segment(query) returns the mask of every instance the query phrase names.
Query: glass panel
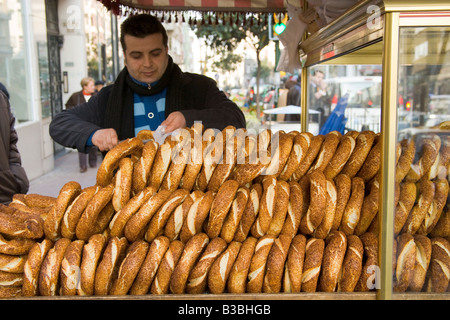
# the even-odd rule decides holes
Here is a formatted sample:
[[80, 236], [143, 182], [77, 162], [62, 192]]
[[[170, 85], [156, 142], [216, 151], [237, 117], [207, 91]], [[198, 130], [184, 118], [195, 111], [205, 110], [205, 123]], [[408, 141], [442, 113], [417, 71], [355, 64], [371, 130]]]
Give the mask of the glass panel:
[[308, 85], [308, 103], [310, 116], [309, 121], [309, 131], [315, 134], [325, 134], [333, 130], [337, 130], [344, 134], [350, 130], [361, 131], [370, 130], [376, 133], [380, 132], [381, 106], [381, 65], [354, 65], [350, 64], [342, 65], [335, 65], [330, 64], [326, 65], [315, 66], [310, 69]]
[[29, 92], [26, 79], [27, 75], [26, 64], [26, 43], [22, 21], [22, 14], [20, 1], [9, 0], [0, 2], [0, 81], [7, 87], [10, 97], [11, 108], [16, 119], [16, 123], [32, 120], [31, 106], [29, 104]]
[[398, 144], [401, 152], [398, 160], [395, 179], [398, 184], [399, 192], [396, 203], [394, 229], [397, 244], [394, 271], [394, 292], [414, 291], [419, 292], [446, 292], [448, 285], [448, 255], [450, 251], [448, 222], [450, 218], [448, 198], [448, 161], [450, 142], [449, 130], [450, 108], [450, 27], [405, 27], [400, 29], [398, 99]]

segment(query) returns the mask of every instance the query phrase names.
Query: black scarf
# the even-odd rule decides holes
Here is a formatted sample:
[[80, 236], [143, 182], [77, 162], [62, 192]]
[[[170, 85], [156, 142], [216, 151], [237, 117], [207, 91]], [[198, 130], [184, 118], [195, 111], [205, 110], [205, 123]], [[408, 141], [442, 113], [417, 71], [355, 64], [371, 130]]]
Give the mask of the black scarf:
[[[173, 63], [173, 59], [169, 56], [168, 65], [163, 75], [156, 85], [150, 87], [141, 85], [132, 80], [126, 67], [120, 72], [113, 86], [107, 105], [105, 113], [104, 128], [114, 128], [117, 132], [118, 136], [120, 140], [134, 136], [134, 99], [133, 94], [136, 93], [140, 95], [146, 96], [158, 94], [170, 85], [172, 88], [174, 80], [176, 83], [181, 72], [179, 66]], [[177, 83], [174, 88], [178, 87]], [[167, 105], [166, 107], [166, 115], [167, 113]]]

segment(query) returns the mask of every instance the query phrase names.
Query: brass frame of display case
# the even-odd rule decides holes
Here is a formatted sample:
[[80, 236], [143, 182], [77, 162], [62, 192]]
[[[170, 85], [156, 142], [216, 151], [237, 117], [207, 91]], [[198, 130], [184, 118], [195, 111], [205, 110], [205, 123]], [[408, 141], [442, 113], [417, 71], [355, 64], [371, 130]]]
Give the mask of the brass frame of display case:
[[[321, 63], [346, 64], [350, 59], [336, 61], [350, 55], [358, 55], [359, 50], [382, 41], [380, 48], [382, 68], [382, 98], [381, 119], [381, 160], [380, 209], [379, 222], [380, 226], [379, 237], [379, 247], [380, 287], [377, 291], [376, 298], [381, 300], [400, 299], [450, 299], [450, 295], [446, 293], [441, 294], [417, 293], [410, 292], [404, 293], [393, 293], [393, 273], [392, 266], [393, 262], [394, 220], [394, 190], [395, 186], [389, 178], [395, 176], [395, 149], [397, 137], [397, 91], [398, 75], [399, 31], [401, 26], [446, 26], [450, 25], [448, 18], [441, 17], [442, 12], [450, 14], [450, 4], [449, 0], [431, 1], [407, 1], [397, 0], [389, 1], [367, 0], [359, 3], [325, 27], [308, 37], [299, 46], [303, 67], [302, 72], [302, 83], [306, 84], [308, 80], [308, 68]], [[302, 108], [301, 131], [307, 131], [308, 126], [307, 85], [302, 87], [301, 104]], [[368, 25], [368, 20], [374, 12], [366, 9], [372, 5], [380, 10], [379, 20], [377, 24]]]

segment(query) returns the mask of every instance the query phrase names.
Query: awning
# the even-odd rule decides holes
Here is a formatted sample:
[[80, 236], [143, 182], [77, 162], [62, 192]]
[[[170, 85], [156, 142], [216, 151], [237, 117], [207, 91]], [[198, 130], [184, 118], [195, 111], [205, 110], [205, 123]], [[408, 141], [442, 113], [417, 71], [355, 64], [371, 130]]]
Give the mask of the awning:
[[283, 13], [287, 11], [287, 3], [299, 7], [301, 0], [98, 0], [106, 7], [111, 10], [115, 15], [123, 15], [127, 12], [130, 13], [158, 11], [185, 11], [190, 10], [206, 12], [235, 12], [276, 13], [281, 12]]

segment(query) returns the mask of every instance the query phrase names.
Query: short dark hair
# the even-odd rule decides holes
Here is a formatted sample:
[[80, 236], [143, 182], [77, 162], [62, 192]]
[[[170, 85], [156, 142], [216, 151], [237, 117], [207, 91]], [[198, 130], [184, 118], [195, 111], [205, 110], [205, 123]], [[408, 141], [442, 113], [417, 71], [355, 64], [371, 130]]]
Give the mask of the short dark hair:
[[131, 16], [124, 21], [121, 25], [121, 31], [120, 40], [124, 53], [126, 50], [126, 45], [124, 39], [125, 35], [129, 35], [140, 38], [143, 38], [149, 35], [157, 33], [161, 33], [163, 37], [163, 43], [166, 48], [168, 45], [168, 38], [167, 33], [164, 27], [157, 17], [147, 14], [139, 14]]

